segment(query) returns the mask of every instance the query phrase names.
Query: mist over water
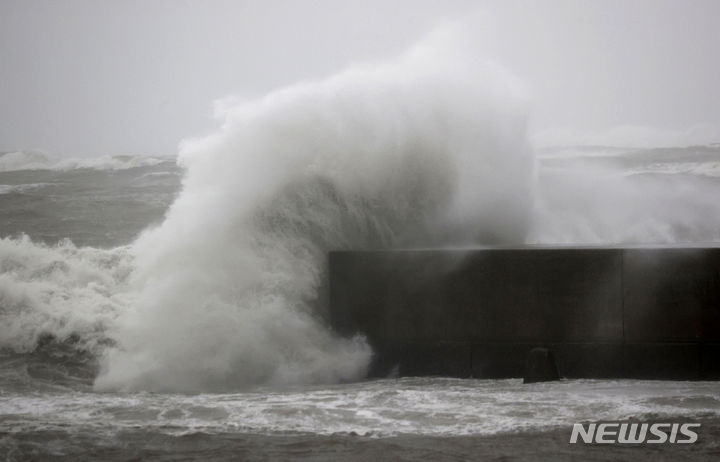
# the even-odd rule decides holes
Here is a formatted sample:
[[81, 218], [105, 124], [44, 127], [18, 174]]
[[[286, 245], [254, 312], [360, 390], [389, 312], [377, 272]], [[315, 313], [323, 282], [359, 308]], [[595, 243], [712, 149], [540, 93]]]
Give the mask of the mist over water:
[[[527, 138], [527, 97], [522, 85], [496, 64], [476, 57], [471, 38], [457, 28], [444, 26], [395, 61], [355, 66], [325, 80], [299, 83], [254, 100], [226, 107], [221, 128], [208, 137], [184, 141], [178, 160], [182, 173], [181, 189], [163, 217], [132, 242], [118, 247], [109, 226], [85, 216], [112, 244], [108, 250], [52, 240], [63, 227], [39, 234], [41, 239], [9, 238], [0, 239], [0, 349], [22, 354], [45, 348], [49, 338], [92, 356], [96, 391], [235, 391], [250, 387], [354, 381], [364, 377], [372, 352], [363, 338], [342, 339], [328, 329], [323, 294], [329, 250], [537, 244], [717, 244], [720, 238], [718, 146], [660, 150], [640, 150], [618, 147], [579, 147], [533, 152]], [[162, 160], [115, 159], [58, 162], [33, 154], [13, 153], [0, 157], [0, 177], [15, 181], [0, 188], [0, 205], [52, 196], [48, 191], [61, 191], [67, 197], [80, 197], [74, 180], [120, 185], [108, 193], [107, 203], [119, 210], [131, 203], [145, 224], [159, 205], [149, 205], [154, 192], [162, 191], [162, 206], [169, 202], [177, 171], [167, 170]], [[116, 201], [125, 184], [139, 188], [134, 197]], [[39, 218], [16, 213], [16, 229]], [[120, 237], [137, 232], [131, 226]]]
[[527, 242], [543, 244], [611, 244], [654, 245], [660, 244], [715, 245], [720, 241], [720, 170], [720, 148], [716, 146], [699, 146], [695, 147], [648, 150], [595, 148], [581, 152], [576, 149], [565, 149], [565, 157], [538, 155], [538, 180], [535, 186], [535, 207], [532, 230]]

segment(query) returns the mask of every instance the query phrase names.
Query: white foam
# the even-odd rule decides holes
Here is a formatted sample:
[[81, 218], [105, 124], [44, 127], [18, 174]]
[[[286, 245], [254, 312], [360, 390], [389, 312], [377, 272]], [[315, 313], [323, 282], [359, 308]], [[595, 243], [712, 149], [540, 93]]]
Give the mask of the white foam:
[[652, 173], [656, 174], [677, 175], [689, 175], [701, 177], [720, 178], [720, 162], [658, 162], [631, 169], [626, 174], [631, 175]]
[[37, 190], [49, 185], [49, 183], [28, 183], [26, 184], [19, 184], [15, 185], [11, 184], [0, 184], [0, 195], [6, 194], [19, 193], [24, 193], [22, 192]]
[[0, 172], [8, 172], [28, 170], [44, 170], [67, 171], [77, 169], [110, 170], [120, 170], [157, 165], [161, 163], [173, 161], [173, 157], [141, 156], [103, 156], [83, 158], [64, 158], [37, 151], [17, 151], [0, 154]]
[[106, 337], [105, 332], [127, 302], [122, 292], [125, 281], [131, 270], [132, 260], [127, 248], [119, 248], [108, 250], [75, 247], [70, 241], [64, 241], [54, 246], [33, 243], [27, 236], [18, 239], [0, 238], [0, 348], [21, 352], [33, 351], [41, 335], [49, 334], [62, 341], [76, 335], [78, 340], [76, 347], [98, 353]]
[[576, 380], [526, 385], [519, 379], [488, 380], [427, 378], [407, 378], [281, 391], [266, 390], [231, 394], [119, 394], [69, 393], [40, 396], [0, 396], [0, 412], [13, 417], [6, 418], [7, 425], [28, 430], [40, 425], [48, 427], [85, 426], [93, 428], [137, 428], [173, 434], [238, 432], [259, 434], [304, 433], [325, 435], [353, 433], [366, 436], [383, 437], [406, 434], [443, 436], [480, 435], [560, 428], [569, 429], [577, 422], [635, 419], [648, 420], [665, 417], [669, 419], [720, 416], [720, 405], [716, 383], [622, 380]]

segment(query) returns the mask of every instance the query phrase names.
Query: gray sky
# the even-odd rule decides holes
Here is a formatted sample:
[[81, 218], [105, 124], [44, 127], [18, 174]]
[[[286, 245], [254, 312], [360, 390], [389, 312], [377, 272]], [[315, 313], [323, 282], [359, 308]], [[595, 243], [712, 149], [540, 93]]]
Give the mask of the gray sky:
[[212, 101], [231, 93], [250, 97], [298, 80], [328, 75], [354, 62], [394, 56], [430, 31], [439, 20], [465, 17], [481, 8], [486, 14], [484, 47], [487, 53], [526, 82], [533, 96], [532, 122], [535, 131], [560, 128], [600, 132], [622, 125], [641, 125], [663, 130], [683, 131], [699, 124], [720, 124], [720, 0], [544, 0], [522, 1], [402, 0], [288, 0], [284, 1], [174, 0], [0, 0], [0, 149], [41, 148], [66, 155], [137, 154], [173, 154], [181, 138], [206, 133], [219, 124], [212, 117]]

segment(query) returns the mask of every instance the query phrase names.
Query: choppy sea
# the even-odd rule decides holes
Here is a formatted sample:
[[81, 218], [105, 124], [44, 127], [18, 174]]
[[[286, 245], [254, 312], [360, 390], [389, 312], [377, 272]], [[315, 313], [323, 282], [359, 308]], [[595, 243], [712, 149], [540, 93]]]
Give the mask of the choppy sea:
[[[204, 392], [98, 391], [92, 386], [100, 367], [97, 353], [108, 340], [100, 334], [113, 316], [110, 306], [105, 317], [95, 316], [89, 325], [69, 316], [53, 318], [52, 309], [72, 310], [73, 299], [93, 304], [95, 299], [81, 291], [112, 291], [113, 283], [93, 274], [94, 268], [112, 265], [123, 279], [123, 250], [145, 229], [159, 223], [181, 188], [182, 172], [173, 158], [109, 158], [49, 164], [45, 159], [31, 164], [26, 157], [17, 161], [0, 156], [0, 263], [0, 460], [279, 460], [508, 460], [512, 459], [563, 460], [663, 459], [668, 448], [582, 448], [566, 445], [572, 423], [587, 421], [680, 419], [708, 422], [700, 434], [702, 449], [673, 449], [673, 461], [720, 458], [716, 420], [720, 415], [720, 387], [719, 383], [621, 380], [563, 380], [559, 382], [523, 385], [520, 379], [497, 380], [434, 378], [394, 378], [338, 384], [251, 386], [235, 392], [212, 393]], [[549, 150], [541, 157], [540, 174], [553, 175], [580, 162], [622, 163], [623, 174], [658, 177], [691, 175], [695, 180], [717, 186], [720, 162], [719, 147], [701, 147], [692, 151], [650, 150], [624, 156], [605, 148]], [[97, 266], [77, 265], [78, 254]], [[38, 311], [31, 316], [20, 315], [31, 306]], [[82, 277], [66, 275], [71, 271], [85, 272]], [[85, 342], [84, 335], [95, 335], [93, 342]]]

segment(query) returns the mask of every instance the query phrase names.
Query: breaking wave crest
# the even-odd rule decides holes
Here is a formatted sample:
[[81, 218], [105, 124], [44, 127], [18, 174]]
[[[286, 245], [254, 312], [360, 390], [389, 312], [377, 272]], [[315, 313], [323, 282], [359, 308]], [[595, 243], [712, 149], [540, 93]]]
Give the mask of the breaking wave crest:
[[66, 240], [52, 246], [32, 242], [27, 236], [16, 239], [0, 238], [0, 336], [0, 350], [10, 350], [20, 353], [32, 352], [41, 343], [50, 339], [59, 342], [72, 342], [77, 350], [99, 354], [109, 342], [106, 332], [128, 303], [124, 289], [129, 275], [132, 270], [132, 257], [127, 247], [106, 250], [87, 247], [79, 248]]

